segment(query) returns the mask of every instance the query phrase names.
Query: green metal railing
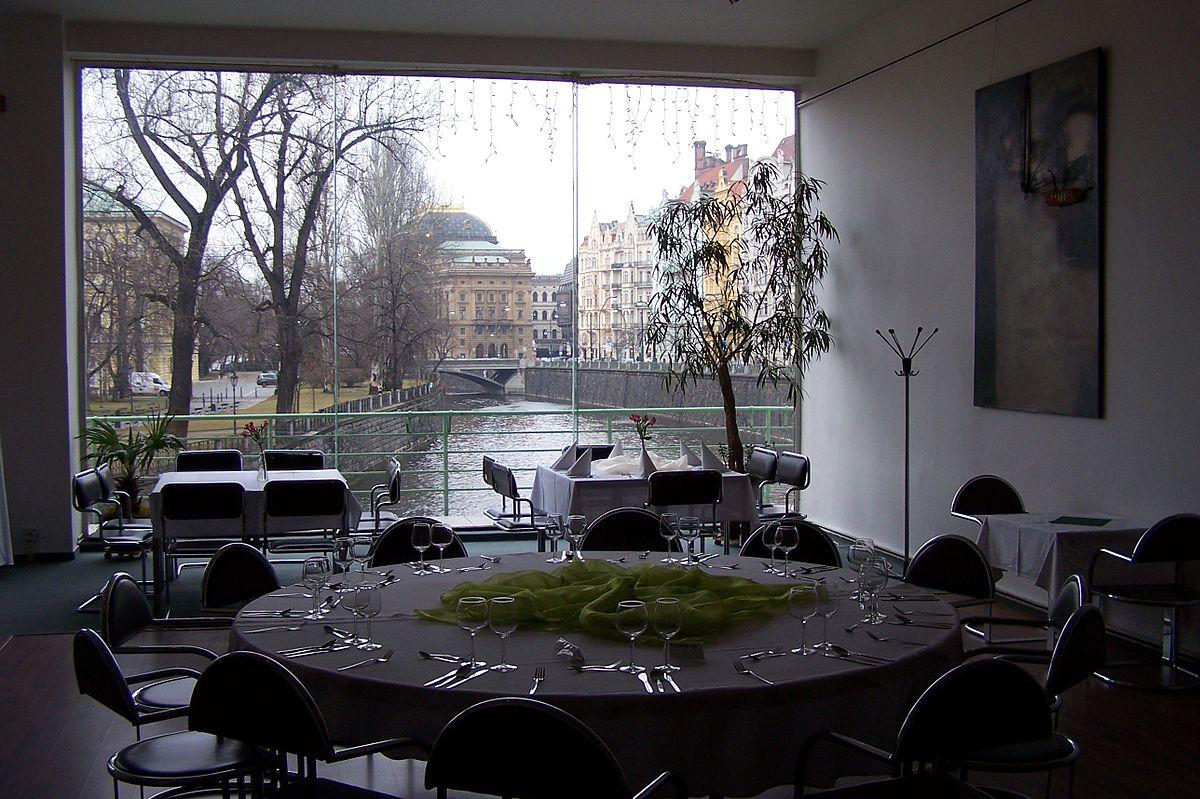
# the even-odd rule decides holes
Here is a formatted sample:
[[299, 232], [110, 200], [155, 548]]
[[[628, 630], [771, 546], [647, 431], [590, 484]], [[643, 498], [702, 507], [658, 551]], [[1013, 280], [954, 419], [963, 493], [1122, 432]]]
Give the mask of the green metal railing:
[[[248, 466], [257, 466], [258, 451], [237, 432], [246, 421], [268, 421], [267, 448], [322, 449], [329, 463], [341, 471], [354, 491], [365, 498], [371, 486], [384, 481], [389, 457], [398, 457], [403, 468], [403, 494], [410, 502], [398, 509], [405, 513], [465, 513], [492, 504], [481, 498], [477, 506], [459, 501], [468, 495], [492, 492], [482, 481], [480, 456], [487, 454], [510, 466], [517, 475], [528, 475], [553, 461], [564, 446], [577, 439], [589, 443], [623, 442], [629, 450], [639, 446], [629, 414], [649, 413], [660, 417], [647, 448], [659, 452], [676, 452], [681, 441], [693, 446], [703, 441], [723, 455], [725, 435], [722, 407], [690, 407], [682, 408], [600, 408], [549, 410], [403, 410], [277, 414], [206, 414], [175, 417], [190, 424], [185, 446], [192, 450], [235, 448], [244, 452]], [[790, 444], [793, 410], [791, 406], [749, 406], [738, 409], [738, 421], [744, 443]], [[148, 416], [96, 416], [91, 419], [134, 425], [150, 420]], [[152, 473], [173, 470], [174, 455], [157, 457]]]

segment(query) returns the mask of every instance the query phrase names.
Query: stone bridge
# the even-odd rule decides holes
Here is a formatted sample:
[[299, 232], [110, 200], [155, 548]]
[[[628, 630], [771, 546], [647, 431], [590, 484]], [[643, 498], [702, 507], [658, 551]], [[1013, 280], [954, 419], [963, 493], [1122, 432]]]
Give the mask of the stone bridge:
[[524, 394], [524, 381], [520, 360], [515, 358], [473, 358], [471, 359], [448, 359], [430, 362], [430, 367], [436, 372], [457, 377], [471, 382], [493, 393], [506, 394]]

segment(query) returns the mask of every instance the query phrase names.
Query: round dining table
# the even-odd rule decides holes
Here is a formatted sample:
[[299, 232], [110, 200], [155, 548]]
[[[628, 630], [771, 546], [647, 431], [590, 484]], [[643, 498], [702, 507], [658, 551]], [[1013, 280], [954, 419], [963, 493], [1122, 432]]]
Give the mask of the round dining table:
[[[490, 671], [453, 688], [426, 687], [426, 683], [453, 670], [456, 664], [422, 657], [419, 653], [468, 654], [468, 634], [454, 625], [421, 619], [415, 611], [438, 608], [441, 594], [465, 581], [480, 581], [506, 571], [554, 569], [544, 552], [503, 556], [497, 564], [477, 558], [447, 559], [448, 573], [418, 574], [405, 565], [395, 565], [380, 592], [382, 609], [371, 625], [371, 636], [384, 647], [371, 653], [348, 647], [305, 657], [283, 659], [280, 650], [334, 641], [326, 626], [350, 630], [351, 615], [339, 605], [320, 622], [296, 618], [310, 603], [291, 586], [250, 603], [239, 614], [231, 633], [231, 649], [261, 652], [282, 659], [313, 694], [335, 739], [348, 745], [395, 736], [412, 736], [432, 742], [449, 719], [472, 704], [494, 697], [529, 695], [538, 666], [546, 673], [533, 696], [577, 716], [611, 748], [632, 786], [644, 784], [666, 769], [682, 775], [692, 796], [751, 796], [794, 781], [797, 752], [809, 734], [832, 729], [890, 750], [909, 706], [938, 677], [963, 659], [962, 639], [954, 608], [928, 592], [895, 581], [884, 590], [882, 606], [890, 621], [877, 625], [856, 624], [863, 613], [851, 594], [853, 572], [841, 568], [811, 574], [842, 596], [837, 613], [828, 620], [828, 640], [850, 651], [882, 659], [878, 666], [820, 654], [749, 658], [747, 654], [798, 647], [802, 623], [781, 608], [769, 621], [740, 624], [674, 658], [677, 692], [666, 685], [650, 694], [639, 678], [617, 671], [578, 671], [561, 652], [560, 637], [576, 645], [589, 665], [629, 659], [629, 644], [576, 632], [561, 633], [518, 630], [507, 639], [507, 660], [518, 668], [510, 672]], [[712, 557], [699, 569], [771, 583], [797, 582], [765, 571], [763, 560], [733, 556]], [[809, 769], [809, 784], [823, 784], [854, 767], [842, 752], [823, 746]], [[662, 557], [664, 553], [588, 552], [584, 556], [635, 565]], [[485, 629], [477, 637], [477, 657], [489, 663], [497, 662], [500, 640]], [[529, 760], [570, 757], [550, 740], [529, 740]], [[651, 666], [662, 663], [662, 646], [637, 646], [637, 664]], [[808, 643], [821, 639], [822, 618], [808, 621]], [[338, 670], [389, 650], [393, 653], [386, 661]], [[747, 665], [758, 677], [738, 671], [737, 663]], [[261, 613], [274, 610], [287, 612], [278, 618]]]

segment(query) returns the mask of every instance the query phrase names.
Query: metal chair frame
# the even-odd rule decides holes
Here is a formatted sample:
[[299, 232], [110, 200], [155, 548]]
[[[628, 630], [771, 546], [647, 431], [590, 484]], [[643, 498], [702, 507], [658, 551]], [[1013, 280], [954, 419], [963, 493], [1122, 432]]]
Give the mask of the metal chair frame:
[[[141, 578], [140, 585], [143, 591], [150, 591], [150, 582], [147, 567], [147, 556], [153, 548], [153, 531], [149, 523], [130, 523], [127, 527], [125, 517], [126, 509], [131, 503], [129, 495], [112, 487], [108, 472], [110, 467], [106, 464], [76, 473], [72, 478], [72, 507], [85, 516], [95, 516], [97, 523], [97, 538], [104, 549], [106, 558], [125, 556], [139, 557], [141, 565]], [[100, 600], [101, 593], [96, 593], [77, 606], [76, 612], [94, 612], [89, 608]], [[114, 519], [117, 523], [117, 537], [106, 536], [106, 523]], [[106, 519], [104, 511], [105, 507], [115, 509], [115, 517]], [[96, 490], [92, 492], [86, 489], [87, 480], [94, 480]], [[134, 551], [130, 555], [120, 552], [121, 548]]]

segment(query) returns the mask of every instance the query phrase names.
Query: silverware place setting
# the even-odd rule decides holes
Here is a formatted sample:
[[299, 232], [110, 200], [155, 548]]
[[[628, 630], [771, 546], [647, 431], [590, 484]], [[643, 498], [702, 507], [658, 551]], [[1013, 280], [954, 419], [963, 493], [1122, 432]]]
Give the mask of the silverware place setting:
[[768, 658], [786, 656], [790, 652], [785, 646], [784, 648], [775, 648], [749, 653], [739, 656], [739, 659], [748, 659], [756, 661]]
[[904, 615], [896, 615], [889, 620], [888, 624], [895, 626], [907, 626], [946, 630], [952, 629], [953, 624], [946, 622], [940, 622], [924, 620], [916, 620]]
[[873, 630], [867, 629], [867, 635], [874, 640], [881, 643], [891, 642], [921, 647], [925, 645], [923, 643], [903, 638], [897, 638], [881, 635]]
[[418, 650], [418, 654], [422, 659], [459, 664], [462, 663], [462, 656], [444, 653], [433, 653], [422, 650]]
[[774, 683], [758, 674], [747, 666], [740, 660], [734, 660], [734, 667], [736, 671], [754, 678], [767, 685], [774, 685]]
[[827, 656], [836, 657], [862, 663], [865, 665], [882, 665], [894, 663], [893, 659], [867, 653], [849, 650], [842, 646], [835, 644], [830, 644], [829, 648], [826, 652]]
[[301, 630], [303, 626], [293, 626], [275, 625], [277, 626], [272, 626], [246, 630], [242, 630], [243, 634], [252, 634], [276, 631], [286, 631], [293, 632]]
[[535, 668], [532, 686], [527, 695], [534, 695], [545, 678], [545, 670], [544, 666], [539, 666]]
[[447, 684], [440, 685], [436, 687], [444, 688], [448, 690], [462, 685], [472, 680], [491, 672], [491, 669], [486, 666], [482, 666], [464, 676]]
[[472, 666], [470, 663], [460, 663], [456, 668], [451, 670], [444, 674], [424, 683], [424, 687], [435, 688], [447, 685], [470, 673]]
[[910, 617], [921, 616], [926, 616], [945, 617], [952, 618], [956, 615], [953, 611], [949, 613], [924, 610], [908, 610], [901, 608], [893, 603], [892, 607], [899, 614]]
[[363, 666], [373, 664], [378, 664], [385, 663], [390, 660], [394, 653], [394, 649], [387, 649], [381, 655], [343, 666], [337, 669], [338, 672], [346, 671]]

